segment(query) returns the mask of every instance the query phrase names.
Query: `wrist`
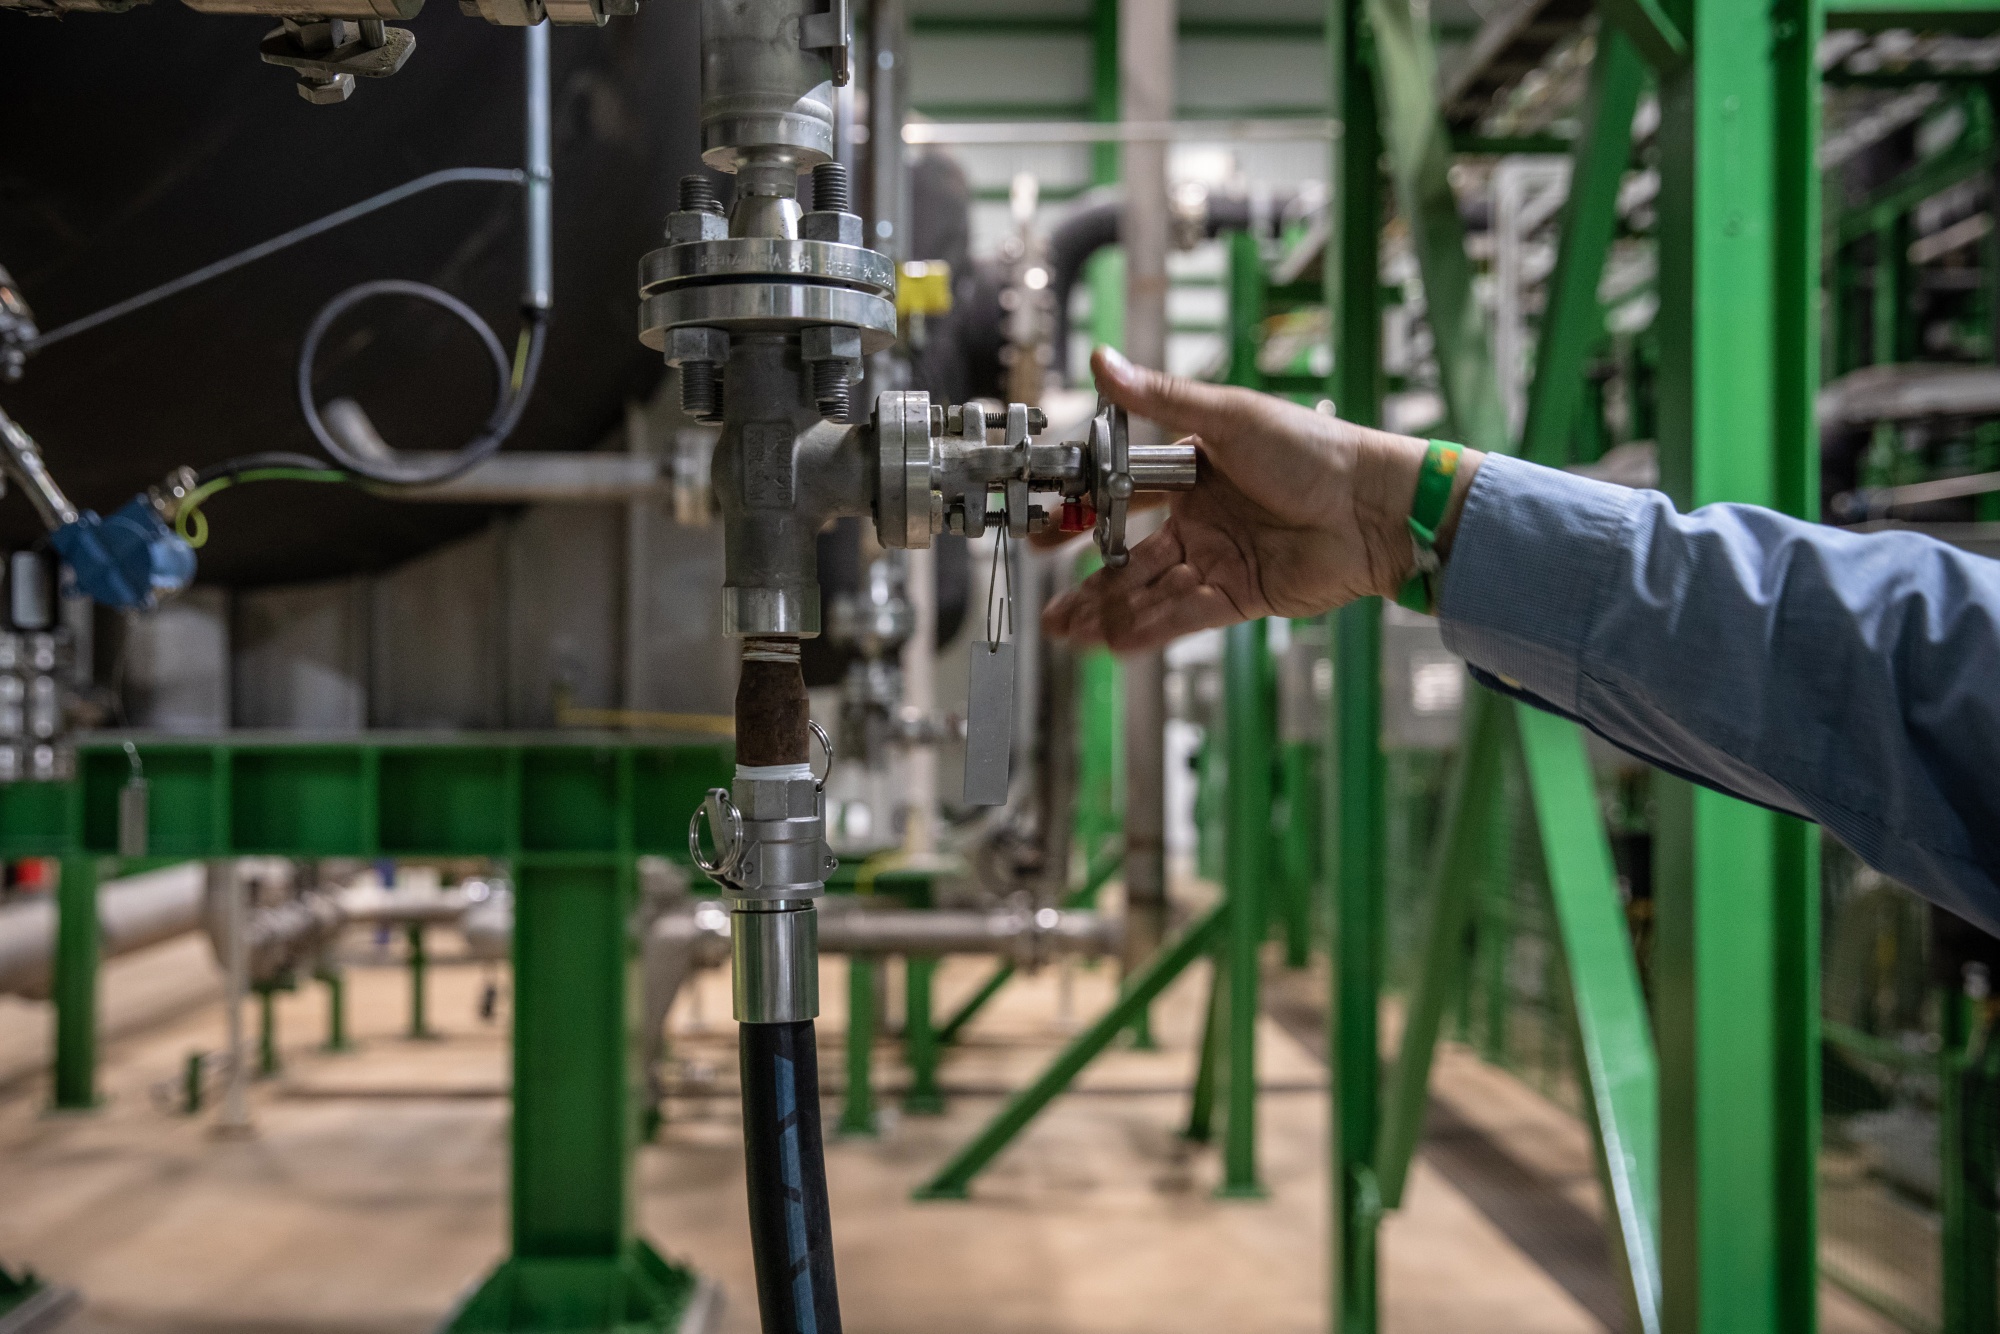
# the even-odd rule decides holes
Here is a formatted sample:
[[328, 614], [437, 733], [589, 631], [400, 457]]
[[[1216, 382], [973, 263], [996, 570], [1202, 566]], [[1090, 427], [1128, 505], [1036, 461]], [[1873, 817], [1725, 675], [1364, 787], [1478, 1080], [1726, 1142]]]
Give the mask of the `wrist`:
[[[1362, 443], [1363, 468], [1356, 491], [1357, 511], [1367, 555], [1369, 592], [1394, 599], [1419, 569], [1418, 548], [1410, 522], [1430, 442], [1426, 439], [1370, 430]], [[1466, 496], [1485, 454], [1467, 447], [1459, 452], [1448, 500], [1434, 530], [1433, 550], [1439, 559], [1448, 558]]]

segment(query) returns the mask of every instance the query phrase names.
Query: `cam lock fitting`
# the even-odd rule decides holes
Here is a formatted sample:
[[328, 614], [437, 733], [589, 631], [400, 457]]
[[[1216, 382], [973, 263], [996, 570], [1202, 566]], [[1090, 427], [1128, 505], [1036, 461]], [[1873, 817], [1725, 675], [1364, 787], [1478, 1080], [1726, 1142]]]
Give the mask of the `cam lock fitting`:
[[[826, 879], [838, 866], [825, 839], [824, 774], [815, 774], [808, 764], [755, 767], [738, 766], [730, 788], [711, 788], [689, 822], [689, 848], [696, 865], [725, 889], [733, 901], [797, 901], [821, 897]], [[814, 722], [811, 729], [827, 752], [830, 766], [832, 751], [824, 731]], [[704, 847], [703, 825], [712, 847]]]

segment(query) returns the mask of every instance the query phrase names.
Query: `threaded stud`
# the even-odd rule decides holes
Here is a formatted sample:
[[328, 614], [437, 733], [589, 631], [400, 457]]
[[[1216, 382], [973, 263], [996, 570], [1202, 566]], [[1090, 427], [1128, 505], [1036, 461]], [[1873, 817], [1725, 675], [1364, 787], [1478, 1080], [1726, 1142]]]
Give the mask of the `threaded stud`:
[[722, 414], [721, 369], [716, 363], [708, 361], [686, 361], [681, 366], [681, 401], [683, 413], [699, 422], [712, 424], [721, 421]]
[[720, 214], [724, 211], [713, 183], [707, 176], [698, 173], [684, 176], [679, 183], [679, 206], [681, 211]]
[[835, 422], [846, 422], [851, 412], [852, 396], [846, 363], [839, 360], [827, 360], [812, 363], [812, 382], [814, 398], [822, 417]]
[[816, 166], [812, 171], [814, 210], [825, 212], [851, 212], [851, 195], [848, 171], [845, 165], [838, 162], [828, 162]]

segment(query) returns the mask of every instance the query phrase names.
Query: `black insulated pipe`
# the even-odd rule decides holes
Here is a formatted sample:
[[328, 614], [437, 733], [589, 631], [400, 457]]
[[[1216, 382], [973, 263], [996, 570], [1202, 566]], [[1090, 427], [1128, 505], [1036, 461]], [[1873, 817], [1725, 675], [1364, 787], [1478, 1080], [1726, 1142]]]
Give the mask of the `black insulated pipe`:
[[831, 1241], [830, 1211], [825, 1173], [814, 1023], [740, 1024], [741, 1079], [751, 1235], [763, 1334], [840, 1334], [841, 1328]]

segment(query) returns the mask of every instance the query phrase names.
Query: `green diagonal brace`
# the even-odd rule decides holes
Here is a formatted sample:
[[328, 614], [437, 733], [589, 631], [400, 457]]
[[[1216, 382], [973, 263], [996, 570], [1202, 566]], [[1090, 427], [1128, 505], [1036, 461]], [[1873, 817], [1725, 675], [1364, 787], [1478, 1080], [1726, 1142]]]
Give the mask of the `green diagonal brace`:
[[[1625, 1258], [1630, 1301], [1641, 1329], [1658, 1330], [1658, 1128], [1644, 1090], [1657, 1086], [1653, 1049], [1621, 920], [1614, 938], [1602, 928], [1619, 903], [1604, 839], [1576, 726], [1537, 714], [1531, 721], [1541, 778], [1529, 773], [1567, 954], [1585, 965], [1573, 981], [1588, 1068], [1602, 1169], [1616, 1206], [1607, 1226]], [[1449, 138], [1433, 97], [1435, 58], [1428, 27], [1414, 17], [1406, 0], [1371, 0], [1386, 138], [1401, 206], [1411, 222], [1449, 409], [1460, 437], [1480, 448], [1506, 450], [1509, 444], [1473, 291], [1462, 226], [1448, 180]], [[1558, 269], [1564, 284], [1553, 296], [1530, 402], [1538, 453], [1546, 453], [1573, 421], [1575, 405], [1561, 413], [1559, 379], [1572, 379], [1595, 316], [1595, 290], [1613, 219], [1617, 179], [1625, 163], [1638, 76], [1625, 41], [1607, 40], [1592, 77], [1591, 122], [1580, 147]], [[1444, 1000], [1421, 993], [1412, 1009], [1377, 1161], [1385, 1207], [1397, 1202], [1421, 1124], [1423, 1089]], [[1465, 789], [1445, 826], [1442, 880], [1424, 986], [1440, 993], [1451, 975], [1448, 952], [1458, 947], [1449, 892], [1466, 888], [1451, 863], [1478, 855], [1475, 825], [1492, 807]], [[1504, 737], [1492, 737], [1492, 720], [1506, 721], [1498, 700], [1476, 694], [1466, 712], [1463, 784], [1474, 789], [1485, 757], [1497, 766]]]
[[1510, 434], [1494, 378], [1484, 315], [1473, 295], [1473, 274], [1457, 200], [1449, 178], [1452, 154], [1449, 131], [1436, 98], [1437, 65], [1427, 17], [1415, 15], [1409, 0], [1366, 0], [1375, 54], [1383, 138], [1399, 205], [1410, 229], [1422, 275], [1428, 322], [1433, 332], [1443, 395], [1453, 428], [1462, 442], [1483, 450], [1505, 449]]
[[1660, 1329], [1658, 1070], [1647, 1011], [1581, 732], [1573, 723], [1522, 705], [1515, 708], [1515, 723], [1532, 795], [1551, 895], [1574, 998], [1581, 1058], [1597, 1129], [1600, 1163], [1611, 1207], [1607, 1231], [1623, 1255], [1639, 1332], [1654, 1334]]
[[1419, 978], [1410, 1002], [1379, 1139], [1375, 1168], [1383, 1208], [1399, 1207], [1409, 1166], [1422, 1130], [1430, 1069], [1443, 1015], [1462, 984], [1465, 968], [1465, 929], [1487, 850], [1484, 831], [1494, 809], [1504, 752], [1507, 704], [1491, 692], [1476, 689], [1468, 696], [1463, 740], [1440, 826], [1444, 831], [1429, 886], [1432, 911]]
[[912, 1193], [917, 1200], [967, 1199], [970, 1182], [1099, 1054], [1194, 960], [1212, 947], [1228, 916], [1227, 902], [1210, 909], [1169, 948], [1161, 951], [1131, 978], [1119, 1000], [1071, 1042], [1034, 1083], [1011, 1098], [985, 1129], [927, 1183]]
[[1687, 42], [1685, 36], [1656, 0], [1596, 0], [1601, 17], [1609, 20], [1655, 69], [1671, 72], [1687, 59]]
[[1529, 389], [1520, 453], [1532, 461], [1553, 465], [1567, 461], [1564, 452], [1582, 400], [1584, 362], [1599, 324], [1598, 285], [1615, 230], [1617, 198], [1631, 150], [1631, 123], [1647, 76], [1634, 45], [1616, 30], [1605, 32], [1594, 64], [1584, 118], [1585, 131], [1575, 150], [1569, 192], [1560, 221], [1560, 245], [1536, 352], [1536, 373]]

